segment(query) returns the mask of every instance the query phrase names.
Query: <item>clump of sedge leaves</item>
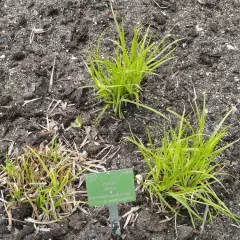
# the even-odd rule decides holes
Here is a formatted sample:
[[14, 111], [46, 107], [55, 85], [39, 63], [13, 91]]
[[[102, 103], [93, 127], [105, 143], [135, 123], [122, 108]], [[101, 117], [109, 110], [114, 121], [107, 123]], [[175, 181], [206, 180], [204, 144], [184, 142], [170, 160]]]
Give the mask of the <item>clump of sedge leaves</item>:
[[[223, 171], [223, 162], [220, 155], [223, 151], [233, 145], [237, 140], [231, 143], [222, 146], [221, 141], [228, 133], [229, 126], [223, 126], [224, 122], [233, 110], [229, 111], [211, 134], [207, 134], [205, 128], [206, 114], [205, 99], [201, 112], [195, 100], [194, 113], [197, 120], [192, 125], [184, 115], [181, 116], [170, 110], [170, 112], [179, 118], [179, 123], [177, 127], [165, 132], [161, 140], [161, 144], [157, 146], [153, 143], [149, 130], [147, 131], [149, 145], [145, 146], [140, 139], [134, 136], [128, 140], [135, 144], [141, 153], [149, 169], [149, 173], [145, 176], [145, 180], [141, 182], [148, 191], [152, 199], [158, 199], [157, 201], [161, 203], [162, 208], [167, 208], [171, 210], [176, 214], [179, 214], [179, 211], [183, 206], [188, 212], [194, 227], [196, 218], [204, 222], [207, 220], [211, 221], [214, 214], [220, 213], [239, 223], [239, 219], [224, 203], [216, 194], [213, 188], [213, 184], [220, 184], [224, 188], [220, 180], [225, 173]], [[174, 207], [169, 203], [168, 199], [175, 199], [178, 207]], [[205, 207], [205, 214], [200, 213], [198, 210], [199, 205]]]
[[89, 52], [88, 59], [89, 63], [85, 65], [94, 82], [94, 86], [97, 90], [97, 97], [105, 101], [105, 105], [99, 116], [100, 118], [107, 108], [111, 107], [116, 116], [123, 119], [123, 104], [129, 102], [144, 107], [139, 101], [139, 95], [141, 92], [141, 84], [143, 79], [150, 74], [155, 74], [154, 72], [159, 66], [173, 58], [172, 53], [175, 49], [174, 45], [180, 40], [176, 40], [167, 45], [165, 41], [168, 35], [164, 36], [162, 40], [158, 42], [152, 42], [148, 27], [145, 33], [141, 37], [143, 30], [139, 27], [134, 28], [133, 36], [129, 49], [127, 46], [123, 20], [120, 26], [113, 11], [112, 5], [111, 7], [116, 29], [118, 34], [118, 41], [112, 40], [110, 41], [115, 44], [115, 52], [114, 56], [102, 58], [100, 54], [100, 46], [103, 35], [103, 32], [100, 36], [96, 49]]
[[[82, 158], [78, 156], [74, 161], [71, 157], [71, 152], [67, 152], [63, 145], [58, 145], [55, 136], [49, 147], [48, 145], [41, 149], [35, 149], [30, 147], [26, 147], [23, 155], [19, 156], [15, 156], [12, 158], [6, 157], [6, 161], [5, 166], [1, 166], [0, 170], [2, 171], [0, 178], [5, 180], [1, 181], [6, 193], [7, 206], [8, 209], [22, 203], [27, 202], [31, 204], [33, 208], [33, 218], [42, 221], [56, 220], [68, 216], [73, 212], [77, 205], [84, 202], [76, 200], [76, 195], [80, 193], [79, 189], [74, 184], [74, 180], [86, 170], [80, 166], [83, 162]], [[74, 174], [76, 170], [78, 174]]]

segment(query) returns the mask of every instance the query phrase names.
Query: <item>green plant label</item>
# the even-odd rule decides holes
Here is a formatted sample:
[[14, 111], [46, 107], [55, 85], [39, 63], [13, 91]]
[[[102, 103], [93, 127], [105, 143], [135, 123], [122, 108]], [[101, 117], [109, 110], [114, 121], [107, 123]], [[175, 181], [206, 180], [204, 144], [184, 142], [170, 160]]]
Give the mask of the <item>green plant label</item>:
[[110, 205], [122, 203], [127, 202], [136, 201], [135, 187], [134, 184], [133, 169], [122, 169], [124, 170], [119, 170], [100, 173], [91, 173], [86, 176], [86, 181], [88, 200], [90, 206]]

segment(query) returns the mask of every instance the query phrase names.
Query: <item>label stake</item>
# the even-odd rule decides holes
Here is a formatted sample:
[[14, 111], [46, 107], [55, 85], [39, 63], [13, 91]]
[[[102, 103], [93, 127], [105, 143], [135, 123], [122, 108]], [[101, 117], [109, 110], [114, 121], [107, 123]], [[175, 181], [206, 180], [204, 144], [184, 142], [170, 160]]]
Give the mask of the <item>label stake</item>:
[[121, 234], [121, 230], [120, 227], [119, 216], [118, 205], [114, 204], [115, 205], [109, 205], [108, 208], [109, 206], [109, 211], [111, 227], [113, 236], [119, 236], [120, 238]]
[[109, 208], [109, 212], [111, 225], [112, 235], [116, 237], [121, 237], [121, 230], [120, 226], [119, 217], [118, 204], [123, 203], [129, 202], [136, 201], [136, 195], [135, 191], [134, 180], [133, 169], [122, 169], [118, 170], [98, 173], [91, 173], [86, 176], [86, 183], [88, 199], [88, 204], [91, 206], [106, 206]]

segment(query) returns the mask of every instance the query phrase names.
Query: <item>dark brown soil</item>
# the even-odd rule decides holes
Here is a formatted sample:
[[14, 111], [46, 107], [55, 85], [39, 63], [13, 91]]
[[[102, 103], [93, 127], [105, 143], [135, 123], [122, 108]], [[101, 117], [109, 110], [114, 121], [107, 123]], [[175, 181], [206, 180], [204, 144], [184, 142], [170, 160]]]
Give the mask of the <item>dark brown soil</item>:
[[[112, 144], [112, 154], [120, 147], [116, 156], [107, 162], [107, 169], [134, 168], [136, 174], [144, 172], [144, 161], [135, 153], [132, 144], [119, 141], [130, 134], [128, 124], [132, 126], [132, 131], [140, 137], [145, 137], [145, 125], [161, 125], [163, 121], [150, 112], [128, 106], [125, 111], [126, 119], [122, 121], [117, 120], [108, 112], [102, 120], [100, 126], [95, 127], [94, 120], [96, 116], [93, 111], [102, 107], [100, 100], [96, 99], [92, 89], [79, 89], [80, 86], [92, 84], [84, 65], [85, 55], [83, 51], [95, 46], [98, 36], [106, 27], [114, 25], [108, 1], [94, 0], [0, 0], [0, 163], [4, 163], [4, 154], [13, 148], [21, 151], [23, 146], [27, 144], [37, 146], [44, 141], [49, 141], [55, 131], [45, 132], [41, 126], [46, 126], [46, 115], [49, 105], [53, 101], [52, 107], [60, 100], [59, 105], [49, 114], [49, 118], [54, 121], [55, 129], [60, 137], [80, 145], [85, 136], [85, 132], [73, 130], [70, 126], [80, 112], [83, 117], [83, 124], [92, 128], [93, 142], [86, 145], [85, 150], [93, 157], [108, 144]], [[240, 94], [240, 0], [131, 0], [119, 0], [112, 3], [119, 18], [124, 17], [127, 34], [131, 35], [134, 24], [150, 25], [155, 40], [159, 40], [168, 30], [175, 26], [171, 34], [172, 39], [185, 38], [177, 50], [175, 60], [159, 69], [159, 76], [149, 77], [143, 90], [142, 103], [162, 111], [168, 106], [181, 113], [184, 105], [189, 109], [189, 100], [193, 100], [195, 87], [200, 103], [205, 92], [207, 97], [208, 131], [212, 130], [230, 107], [236, 105], [236, 111], [227, 122], [232, 125], [231, 135], [225, 141], [232, 141], [240, 137]], [[140, 206], [139, 215], [135, 224], [122, 230], [124, 240], [142, 239], [161, 240], [186, 239], [207, 240], [240, 240], [240, 229], [234, 223], [220, 215], [214, 220], [213, 225], [207, 223], [202, 234], [192, 229], [188, 216], [177, 219], [177, 229], [173, 221], [159, 224], [164, 218], [164, 214], [156, 213], [147, 198], [138, 194], [136, 203], [118, 205], [122, 216], [133, 206]], [[14, 227], [19, 233], [9, 231], [3, 206], [0, 201], [0, 239], [19, 239], [104, 240], [111, 239], [107, 208], [91, 208], [88, 215], [79, 211], [63, 222], [51, 225], [51, 231], [36, 234], [32, 225], [14, 221]], [[240, 146], [238, 142], [222, 156], [226, 161], [227, 170], [235, 178], [229, 177], [224, 183], [229, 193], [217, 188], [216, 191], [233, 212], [240, 215], [240, 186], [239, 182], [240, 172], [239, 162]], [[22, 220], [29, 215], [29, 207], [23, 207], [13, 213], [13, 218]], [[49, 92], [49, 85], [54, 59], [56, 62], [52, 88]], [[103, 41], [103, 54], [113, 50], [108, 41]], [[30, 35], [34, 28], [43, 30], [43, 33], [35, 33], [34, 38], [30, 44]], [[108, 30], [107, 35], [111, 34], [113, 30]], [[124, 226], [124, 218], [120, 223]], [[94, 141], [99, 143], [96, 148]]]

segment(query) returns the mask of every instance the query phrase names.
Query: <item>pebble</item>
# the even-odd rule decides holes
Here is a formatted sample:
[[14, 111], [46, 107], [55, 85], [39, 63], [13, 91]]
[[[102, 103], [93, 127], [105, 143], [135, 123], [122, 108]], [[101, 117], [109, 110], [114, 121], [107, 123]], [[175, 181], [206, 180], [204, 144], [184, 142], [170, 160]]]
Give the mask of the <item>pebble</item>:
[[166, 19], [163, 14], [159, 13], [155, 14], [153, 14], [153, 18], [155, 22], [156, 22], [160, 25], [164, 25], [166, 23]]
[[199, 25], [196, 25], [196, 31], [199, 32], [203, 31], [203, 27], [202, 29]]
[[142, 180], [143, 182], [143, 175], [139, 174], [136, 175], [137, 182], [138, 186], [141, 182]]
[[214, 22], [211, 22], [209, 25], [210, 30], [211, 30], [215, 33], [219, 32], [218, 31], [218, 24]]
[[34, 97], [34, 93], [32, 92], [26, 92], [23, 94], [23, 98], [26, 100], [32, 99]]
[[238, 48], [233, 46], [229, 44], [226, 45], [228, 50], [238, 50]]
[[191, 239], [191, 238], [193, 234], [193, 228], [189, 226], [187, 226], [181, 225], [183, 226], [179, 226], [178, 229], [178, 239], [180, 240], [184, 240]]

